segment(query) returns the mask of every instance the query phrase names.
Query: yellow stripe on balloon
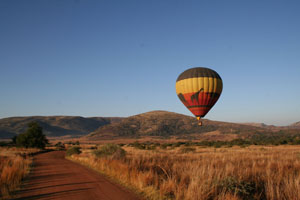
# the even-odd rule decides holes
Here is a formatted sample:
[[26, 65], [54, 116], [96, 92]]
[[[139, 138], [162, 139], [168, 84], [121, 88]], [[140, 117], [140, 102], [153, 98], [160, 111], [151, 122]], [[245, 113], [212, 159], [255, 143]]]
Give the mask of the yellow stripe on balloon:
[[181, 80], [176, 82], [176, 93], [178, 94], [183, 93], [181, 94], [189, 93], [193, 93], [197, 92], [202, 89], [203, 89], [203, 92], [216, 93], [221, 94], [222, 90], [222, 80], [218, 79], [219, 78], [207, 77], [196, 77], [194, 78], [189, 78]]

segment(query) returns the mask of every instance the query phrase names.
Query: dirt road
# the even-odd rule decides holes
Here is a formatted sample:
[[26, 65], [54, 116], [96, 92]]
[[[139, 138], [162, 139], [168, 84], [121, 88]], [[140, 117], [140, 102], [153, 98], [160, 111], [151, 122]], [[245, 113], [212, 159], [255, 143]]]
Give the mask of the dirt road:
[[96, 172], [68, 160], [64, 159], [64, 152], [60, 151], [54, 151], [36, 155], [34, 161], [35, 165], [33, 171], [26, 182], [19, 193], [18, 191], [16, 200], [40, 199], [45, 200], [47, 199], [64, 200], [136, 200], [140, 199], [132, 193], [124, 189], [117, 185], [110, 182]]

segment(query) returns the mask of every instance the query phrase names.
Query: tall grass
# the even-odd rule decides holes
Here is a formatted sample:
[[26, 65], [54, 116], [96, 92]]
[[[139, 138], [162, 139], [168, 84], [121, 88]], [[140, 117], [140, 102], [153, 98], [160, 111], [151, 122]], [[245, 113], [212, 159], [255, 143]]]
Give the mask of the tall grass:
[[300, 146], [279, 146], [277, 147], [217, 148], [204, 148], [194, 147], [196, 151], [185, 151], [180, 147], [170, 150], [170, 149], [150, 151], [144, 150], [139, 150], [127, 147], [127, 155], [125, 159], [97, 158], [87, 151], [80, 155], [72, 156], [71, 159], [89, 166], [143, 192], [148, 199], [184, 199], [188, 200], [233, 199], [239, 200], [244, 199], [268, 199], [266, 200], [300, 199]]
[[30, 166], [32, 162], [32, 161], [31, 157], [27, 156], [28, 153], [32, 153], [38, 150], [33, 149], [29, 149], [7, 148], [6, 148], [0, 148], [0, 198], [3, 199], [7, 199], [11, 198], [11, 196], [12, 192], [16, 190], [20, 185], [22, 180], [29, 172]]

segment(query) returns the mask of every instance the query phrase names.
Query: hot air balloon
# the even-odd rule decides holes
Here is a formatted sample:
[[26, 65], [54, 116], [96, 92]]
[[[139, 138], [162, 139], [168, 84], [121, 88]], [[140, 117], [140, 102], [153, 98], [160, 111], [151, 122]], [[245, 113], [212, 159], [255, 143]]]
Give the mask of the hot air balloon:
[[180, 74], [176, 81], [176, 91], [177, 95], [181, 101], [196, 117], [199, 122], [200, 127], [202, 124], [201, 119], [207, 114], [217, 101], [221, 94], [223, 86], [222, 80], [218, 73], [211, 69], [203, 67], [192, 68], [187, 70]]

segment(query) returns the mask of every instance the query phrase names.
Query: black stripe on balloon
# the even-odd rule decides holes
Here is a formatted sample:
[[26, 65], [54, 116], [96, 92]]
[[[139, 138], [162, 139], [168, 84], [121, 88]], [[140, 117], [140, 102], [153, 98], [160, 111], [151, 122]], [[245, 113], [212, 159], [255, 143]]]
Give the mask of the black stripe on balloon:
[[[204, 94], [206, 94], [210, 95], [210, 98], [216, 98], [220, 96], [220, 94], [219, 93], [209, 92], [204, 92]], [[182, 96], [184, 99], [184, 94], [180, 93], [177, 95], [181, 100]], [[198, 94], [199, 95], [202, 90], [199, 92], [200, 91], [197, 92], [192, 95], [193, 97], [193, 95], [197, 95], [196, 93], [198, 93]], [[194, 96], [193, 99], [195, 98]]]
[[187, 70], [180, 74], [176, 81], [177, 82], [184, 79], [200, 77], [208, 77], [217, 78], [221, 80], [222, 80], [218, 73], [211, 69], [203, 67], [195, 67], [197, 68], [192, 68]]
[[185, 99], [183, 94], [181, 93], [179, 94], [178, 95], [179, 99], [183, 102], [186, 103], [187, 101]]
[[191, 108], [204, 107], [213, 107], [210, 105], [193, 105], [191, 106], [187, 106], [187, 108]]

